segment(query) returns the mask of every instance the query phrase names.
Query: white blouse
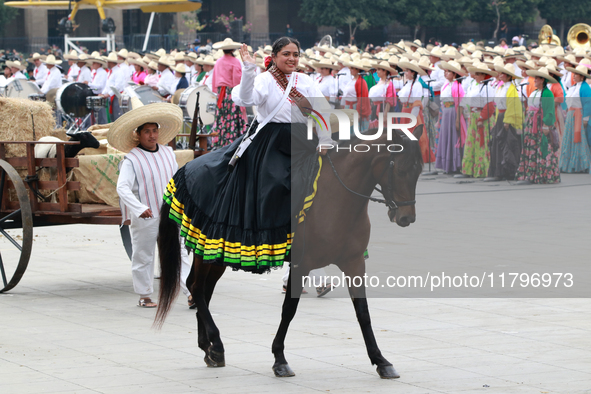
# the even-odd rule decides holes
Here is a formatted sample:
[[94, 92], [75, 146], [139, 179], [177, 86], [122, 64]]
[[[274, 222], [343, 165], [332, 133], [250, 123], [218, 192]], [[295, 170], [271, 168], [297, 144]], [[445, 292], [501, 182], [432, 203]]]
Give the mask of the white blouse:
[[[408, 80], [398, 94], [399, 100], [404, 104], [411, 103], [419, 99], [422, 101], [423, 108], [428, 104], [429, 96], [429, 91], [422, 87], [421, 83], [417, 79], [415, 82]], [[418, 115], [420, 109], [418, 106], [414, 106], [411, 111], [412, 114], [416, 116]]]
[[579, 82], [567, 89], [566, 103], [569, 109], [570, 108], [582, 108], [582, 105], [580, 97], [580, 90], [582, 83], [583, 82]]
[[470, 85], [469, 89], [465, 95], [466, 100], [463, 100], [462, 105], [466, 105], [475, 108], [482, 108], [489, 102], [494, 101], [495, 95], [494, 88], [490, 86], [490, 83], [486, 85], [475, 81]]
[[373, 101], [384, 101], [387, 93], [388, 83], [380, 80], [379, 82], [370, 89], [368, 95], [372, 100]]
[[506, 98], [507, 92], [511, 83], [509, 82], [502, 85], [497, 86], [495, 94], [495, 98], [494, 100], [498, 109], [501, 110], [506, 110], [507, 108], [507, 102]]
[[446, 84], [444, 84], [441, 90], [440, 95], [440, 100], [443, 102], [448, 102], [453, 101], [452, 92], [452, 83], [454, 82], [450, 82], [446, 80]]
[[[232, 89], [232, 99], [237, 106], [257, 106], [257, 121], [262, 122], [269, 114], [273, 112], [282, 98], [284, 91], [272, 75], [268, 71], [256, 76], [256, 70], [257, 66], [250, 63], [243, 63], [241, 83]], [[323, 111], [331, 111], [332, 109], [321, 91], [311, 78], [304, 74], [295, 72], [286, 75], [287, 79], [296, 78], [293, 84], [294, 88], [307, 98], [314, 109], [323, 115], [326, 120], [330, 118], [329, 112], [325, 115]], [[302, 123], [306, 124], [308, 120], [288, 97], [280, 109], [270, 121], [277, 123]], [[316, 128], [321, 144], [328, 144], [332, 143], [330, 130], [322, 129], [317, 126]]]
[[321, 76], [315, 80], [318, 87], [324, 96], [332, 100], [337, 96], [335, 81], [334, 81], [334, 76], [330, 75], [325, 77]]

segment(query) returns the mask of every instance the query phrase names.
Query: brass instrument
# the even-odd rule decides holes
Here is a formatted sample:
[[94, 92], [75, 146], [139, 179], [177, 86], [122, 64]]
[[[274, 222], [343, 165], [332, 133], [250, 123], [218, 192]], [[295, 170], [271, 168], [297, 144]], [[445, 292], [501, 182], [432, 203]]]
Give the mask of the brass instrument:
[[559, 37], [553, 34], [553, 30], [551, 26], [549, 25], [544, 25], [541, 29], [538, 36], [538, 42], [540, 46], [543, 45], [552, 45], [561, 46], [561, 41]]
[[591, 47], [591, 41], [590, 43], [591, 33], [591, 26], [583, 23], [579, 23], [571, 27], [567, 35], [567, 40], [570, 46], [573, 50], [579, 48], [587, 49]]

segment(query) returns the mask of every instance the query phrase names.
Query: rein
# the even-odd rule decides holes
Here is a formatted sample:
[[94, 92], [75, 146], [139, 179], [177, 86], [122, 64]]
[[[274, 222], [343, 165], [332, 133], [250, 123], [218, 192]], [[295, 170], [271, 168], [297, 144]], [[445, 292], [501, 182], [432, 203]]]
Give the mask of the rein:
[[391, 209], [396, 209], [400, 206], [408, 206], [415, 205], [416, 200], [402, 201], [399, 202], [394, 200], [393, 196], [394, 192], [393, 170], [394, 168], [394, 152], [390, 152], [390, 163], [384, 170], [379, 178], [381, 179], [386, 171], [389, 170], [388, 177], [388, 182], [386, 188], [386, 192], [376, 186], [375, 185], [374, 190], [378, 191], [385, 199], [380, 199], [358, 193], [346, 186], [338, 174], [330, 156], [329, 152], [327, 152], [327, 157], [328, 159], [334, 174], [344, 188], [351, 193], [369, 200], [375, 202], [383, 204], [387, 206]]

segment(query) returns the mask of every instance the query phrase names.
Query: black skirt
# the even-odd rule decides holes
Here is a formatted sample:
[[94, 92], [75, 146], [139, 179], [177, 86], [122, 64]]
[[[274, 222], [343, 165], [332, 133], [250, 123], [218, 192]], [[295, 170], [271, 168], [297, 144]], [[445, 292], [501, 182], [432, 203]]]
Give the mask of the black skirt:
[[164, 200], [171, 205], [170, 218], [180, 224], [185, 243], [206, 262], [258, 273], [280, 266], [288, 259], [293, 236], [292, 222], [297, 223], [297, 215], [302, 208], [304, 199], [309, 193], [318, 170], [317, 139], [307, 141], [305, 125], [299, 124], [270, 123], [260, 131], [238, 162], [232, 172], [228, 172], [228, 163], [244, 137], [237, 138], [231, 145], [196, 158], [178, 171], [168, 185]]

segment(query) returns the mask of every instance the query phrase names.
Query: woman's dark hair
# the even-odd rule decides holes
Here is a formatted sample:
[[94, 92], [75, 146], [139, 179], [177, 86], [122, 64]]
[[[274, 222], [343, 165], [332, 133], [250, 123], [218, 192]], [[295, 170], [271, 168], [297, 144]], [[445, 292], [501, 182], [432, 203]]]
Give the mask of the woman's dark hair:
[[[299, 41], [293, 38], [287, 37], [285, 37], [285, 36], [278, 39], [273, 43], [272, 48], [272, 55], [277, 55], [281, 49], [288, 45], [292, 43], [296, 45], [299, 51], [301, 48]], [[272, 60], [267, 67], [267, 71], [274, 63]]]
[[223, 50], [224, 54], [225, 55], [229, 54], [233, 56], [234, 56], [233, 54], [234, 50]]
[[278, 39], [273, 43], [272, 48], [272, 54], [277, 55], [282, 48], [291, 43], [295, 44], [297, 47], [299, 51], [301, 48], [300, 44], [298, 40], [294, 38], [284, 36]]

